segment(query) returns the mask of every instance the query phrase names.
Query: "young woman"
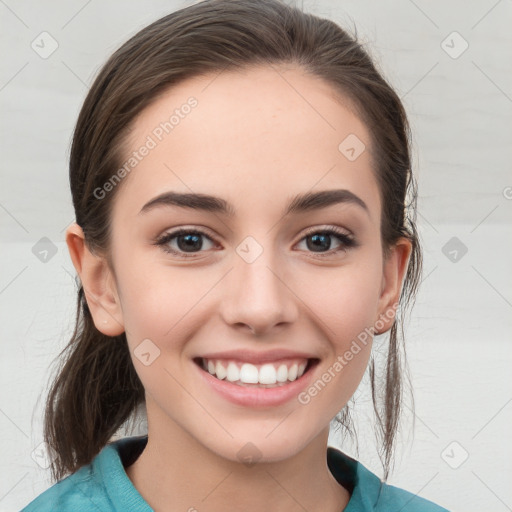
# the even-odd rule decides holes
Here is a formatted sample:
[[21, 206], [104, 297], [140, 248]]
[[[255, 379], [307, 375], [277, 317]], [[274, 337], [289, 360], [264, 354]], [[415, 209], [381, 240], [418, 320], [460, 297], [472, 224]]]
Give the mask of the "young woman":
[[[347, 423], [347, 406], [369, 364], [386, 480], [389, 472], [401, 405], [400, 312], [413, 297], [420, 275], [421, 255], [414, 223], [414, 181], [411, 172], [408, 123], [402, 104], [356, 40], [331, 21], [309, 15], [276, 0], [218, 0], [198, 3], [162, 18], [136, 34], [111, 57], [88, 92], [75, 129], [70, 161], [70, 180], [76, 219], [65, 235], [71, 258], [80, 278], [76, 329], [48, 398], [44, 438], [53, 456], [52, 475], [58, 482], [34, 500], [24, 511], [277, 511], [281, 512], [442, 511], [442, 507], [382, 481], [355, 459], [327, 445], [331, 419]], [[386, 381], [376, 381], [371, 353], [373, 337], [389, 332]], [[148, 435], [113, 439], [142, 406], [147, 412]]]

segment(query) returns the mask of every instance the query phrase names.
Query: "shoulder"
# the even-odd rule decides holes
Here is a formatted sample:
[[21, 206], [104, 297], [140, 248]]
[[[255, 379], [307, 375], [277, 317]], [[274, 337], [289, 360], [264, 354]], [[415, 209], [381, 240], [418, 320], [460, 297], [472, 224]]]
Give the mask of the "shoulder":
[[115, 510], [109, 506], [103, 486], [95, 477], [93, 470], [92, 465], [87, 465], [79, 469], [78, 471], [58, 482], [42, 493], [26, 506], [21, 512], [52, 512], [65, 511], [84, 512], [97, 509], [106, 511]]
[[428, 500], [401, 488], [382, 483], [381, 490], [376, 510], [384, 512], [394, 510], [401, 510], [404, 512], [449, 512], [448, 510]]
[[361, 494], [365, 494], [368, 496], [373, 496], [373, 503], [371, 504], [374, 508], [369, 508], [369, 510], [375, 510], [375, 512], [387, 512], [399, 510], [403, 512], [449, 512], [449, 511], [433, 502], [421, 497], [406, 490], [383, 482], [373, 473], [360, 463], [358, 463], [358, 478]]
[[381, 481], [379, 477], [368, 469], [360, 462], [337, 449], [328, 447], [328, 465], [333, 475], [340, 484], [350, 490], [351, 498], [344, 512], [449, 512], [448, 510], [424, 498], [418, 496], [406, 490], [393, 486]]
[[94, 459], [91, 463], [81, 468], [52, 486], [38, 496], [20, 512], [87, 512], [100, 510], [104, 512], [111, 512], [135, 510], [139, 512], [150, 512], [151, 508], [137, 491], [125, 472], [124, 466], [129, 464], [141, 451], [147, 441], [147, 436], [120, 439], [106, 445]]

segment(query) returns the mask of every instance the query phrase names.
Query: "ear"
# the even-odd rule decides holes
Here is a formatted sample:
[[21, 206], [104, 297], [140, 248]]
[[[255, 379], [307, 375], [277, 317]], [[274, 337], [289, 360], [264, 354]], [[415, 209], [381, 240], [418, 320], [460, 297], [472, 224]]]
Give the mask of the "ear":
[[376, 330], [376, 334], [382, 334], [388, 331], [394, 323], [396, 312], [404, 278], [407, 270], [412, 248], [412, 242], [406, 238], [401, 238], [389, 251], [383, 263], [383, 274], [381, 292], [379, 300], [379, 316], [375, 323]]
[[66, 241], [72, 262], [81, 280], [88, 306], [97, 329], [107, 336], [117, 336], [124, 332], [123, 316], [114, 276], [105, 258], [92, 253], [87, 246], [82, 228], [74, 222], [66, 231]]

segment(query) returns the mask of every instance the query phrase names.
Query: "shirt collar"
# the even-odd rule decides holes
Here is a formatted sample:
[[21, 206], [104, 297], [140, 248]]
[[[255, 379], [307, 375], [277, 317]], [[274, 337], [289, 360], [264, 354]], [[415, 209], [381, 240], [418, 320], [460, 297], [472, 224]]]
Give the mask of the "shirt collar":
[[[109, 496], [118, 511], [122, 512], [133, 507], [141, 512], [151, 512], [152, 510], [133, 485], [126, 473], [125, 468], [134, 463], [146, 446], [148, 439], [147, 435], [119, 439], [107, 445], [94, 462], [95, 468], [103, 477]], [[337, 482], [348, 490], [351, 494], [350, 500], [343, 512], [369, 512], [375, 510], [382, 487], [382, 481], [359, 462], [336, 448], [327, 446], [327, 461], [328, 467]]]

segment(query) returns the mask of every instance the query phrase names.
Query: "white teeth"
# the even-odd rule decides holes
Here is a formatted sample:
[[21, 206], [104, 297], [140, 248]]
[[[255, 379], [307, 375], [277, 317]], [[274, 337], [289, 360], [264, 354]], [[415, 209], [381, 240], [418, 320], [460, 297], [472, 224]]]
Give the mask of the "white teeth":
[[276, 384], [276, 374], [277, 374], [276, 370], [272, 364], [265, 364], [260, 368], [259, 375], [259, 382], [262, 384]]
[[288, 371], [288, 379], [292, 381], [297, 379], [298, 366], [295, 362], [290, 368]]
[[288, 378], [288, 370], [285, 364], [283, 364], [278, 367], [276, 378], [278, 382], [284, 382], [289, 379]]
[[222, 380], [222, 379], [226, 378], [227, 374], [227, 372], [223, 365], [219, 362], [221, 361], [217, 361], [215, 368], [215, 372], [218, 379]]
[[237, 366], [234, 362], [230, 362], [228, 365], [227, 370], [227, 374], [226, 379], [231, 382], [234, 382], [240, 380], [240, 371]]
[[240, 382], [246, 383], [257, 384], [259, 381], [259, 375], [258, 368], [253, 365], [248, 363], [244, 363], [241, 368], [240, 373]]
[[217, 360], [207, 360], [202, 358], [202, 367], [212, 375], [221, 380], [226, 379], [227, 381], [234, 382], [241, 384], [260, 384], [270, 386], [275, 385], [279, 386], [289, 381], [293, 381], [300, 377], [304, 374], [307, 364], [307, 360], [303, 360], [289, 361], [287, 365], [283, 363], [279, 364], [266, 363], [260, 366], [249, 363], [241, 363], [233, 361]]

